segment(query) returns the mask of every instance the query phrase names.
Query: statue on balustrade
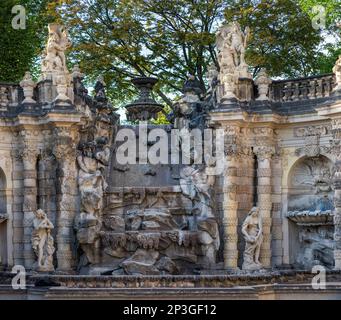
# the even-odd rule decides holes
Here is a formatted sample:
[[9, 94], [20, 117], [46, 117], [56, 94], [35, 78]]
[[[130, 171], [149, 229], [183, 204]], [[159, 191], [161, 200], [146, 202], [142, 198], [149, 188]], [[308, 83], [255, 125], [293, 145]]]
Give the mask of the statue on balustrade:
[[250, 29], [247, 27], [244, 32], [238, 22], [233, 22], [233, 23], [223, 26], [219, 31], [217, 35], [217, 45], [219, 61], [219, 64], [223, 73], [229, 73], [233, 74], [237, 70], [241, 71], [247, 69], [247, 65], [245, 59], [245, 54], [247, 46], [248, 41], [250, 36]]
[[45, 52], [44, 54], [45, 56], [42, 63], [42, 73], [44, 73], [56, 71], [64, 73], [68, 73], [66, 62], [65, 52], [71, 45], [68, 35], [67, 30], [60, 26], [56, 24], [49, 24], [49, 37]]

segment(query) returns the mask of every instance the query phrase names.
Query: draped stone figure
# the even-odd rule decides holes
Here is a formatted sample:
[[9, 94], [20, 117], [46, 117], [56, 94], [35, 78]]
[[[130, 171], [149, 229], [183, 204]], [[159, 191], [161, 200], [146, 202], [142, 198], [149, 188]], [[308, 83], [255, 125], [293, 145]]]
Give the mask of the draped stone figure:
[[194, 205], [193, 210], [196, 215], [203, 217], [213, 217], [211, 205], [211, 199], [210, 190], [214, 183], [214, 176], [208, 176], [205, 170], [196, 169], [190, 166], [183, 168], [180, 174], [180, 184], [182, 192], [185, 196], [192, 200]]
[[244, 32], [238, 22], [234, 22], [224, 26], [218, 31], [217, 36], [217, 44], [219, 64], [221, 68], [223, 73], [233, 73], [237, 70], [241, 71], [247, 69], [247, 65], [245, 61], [245, 54], [247, 46], [248, 41], [250, 36], [250, 29], [247, 27]]
[[107, 185], [103, 176], [103, 171], [106, 163], [110, 155], [107, 149], [97, 151], [95, 150], [96, 146], [94, 142], [89, 142], [82, 145], [82, 150], [77, 159], [79, 167], [79, 177], [78, 179], [81, 197], [82, 210], [86, 213], [93, 217], [97, 216], [99, 211], [102, 207], [103, 195]]
[[54, 227], [51, 221], [47, 217], [43, 210], [40, 209], [36, 211], [35, 217], [33, 221], [33, 230], [31, 242], [32, 242], [32, 247], [37, 257], [36, 270], [39, 271], [45, 271], [47, 272], [54, 271], [53, 260], [53, 255], [55, 251], [54, 244], [54, 240], [51, 235], [51, 231]]
[[242, 233], [244, 237], [245, 241], [245, 245], [244, 258], [242, 269], [245, 270], [256, 270], [262, 267], [261, 263], [259, 262], [260, 250], [263, 239], [262, 230], [262, 221], [259, 208], [255, 207], [251, 209], [242, 226]]
[[251, 75], [248, 71], [248, 66], [245, 60], [245, 54], [248, 40], [250, 36], [250, 29], [246, 28], [244, 32], [238, 22], [233, 22], [220, 28], [217, 34], [216, 44], [218, 53], [218, 61], [220, 68], [218, 79], [222, 87], [222, 94], [224, 100], [235, 99], [236, 97], [236, 92], [239, 79], [252, 79]]

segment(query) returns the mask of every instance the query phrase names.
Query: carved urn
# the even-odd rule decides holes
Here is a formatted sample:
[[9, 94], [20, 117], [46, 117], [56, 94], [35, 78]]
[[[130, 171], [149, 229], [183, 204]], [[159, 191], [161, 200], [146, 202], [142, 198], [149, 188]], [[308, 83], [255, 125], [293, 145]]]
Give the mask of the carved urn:
[[152, 95], [153, 86], [154, 87], [158, 80], [156, 78], [148, 77], [139, 77], [141, 78], [136, 78], [131, 81], [135, 86], [140, 91], [138, 99], [132, 103], [125, 106], [127, 113], [127, 119], [130, 121], [147, 121], [153, 118], [156, 119], [159, 112], [163, 109], [163, 105], [160, 104], [155, 101]]

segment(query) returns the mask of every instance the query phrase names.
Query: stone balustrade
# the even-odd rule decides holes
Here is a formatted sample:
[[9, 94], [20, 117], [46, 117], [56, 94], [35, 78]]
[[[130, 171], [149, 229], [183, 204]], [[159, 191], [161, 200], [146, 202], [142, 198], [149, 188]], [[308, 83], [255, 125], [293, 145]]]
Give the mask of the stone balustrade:
[[324, 75], [310, 77], [285, 80], [273, 81], [270, 87], [270, 100], [277, 102], [285, 102], [305, 100], [312, 99], [329, 97], [331, 94], [335, 85], [335, 76], [332, 74], [328, 74]]
[[18, 84], [6, 83], [1, 83], [0, 81], [0, 113], [7, 112], [11, 111], [12, 107], [14, 107], [18, 106], [19, 102], [23, 100], [23, 93], [19, 85]]

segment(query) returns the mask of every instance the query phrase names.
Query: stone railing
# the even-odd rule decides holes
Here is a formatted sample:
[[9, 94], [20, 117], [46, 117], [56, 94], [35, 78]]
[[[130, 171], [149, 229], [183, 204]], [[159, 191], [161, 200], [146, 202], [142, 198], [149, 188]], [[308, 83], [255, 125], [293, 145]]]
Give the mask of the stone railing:
[[19, 101], [23, 100], [23, 96], [22, 91], [19, 85], [18, 84], [4, 83], [0, 83], [0, 112], [6, 112], [10, 110], [10, 107], [14, 107], [18, 105]]
[[335, 78], [334, 74], [325, 74], [327, 75], [313, 76], [311, 77], [286, 80], [273, 81], [270, 88], [270, 100], [277, 102], [284, 102], [305, 100], [328, 97], [330, 96], [334, 87], [335, 83]]

